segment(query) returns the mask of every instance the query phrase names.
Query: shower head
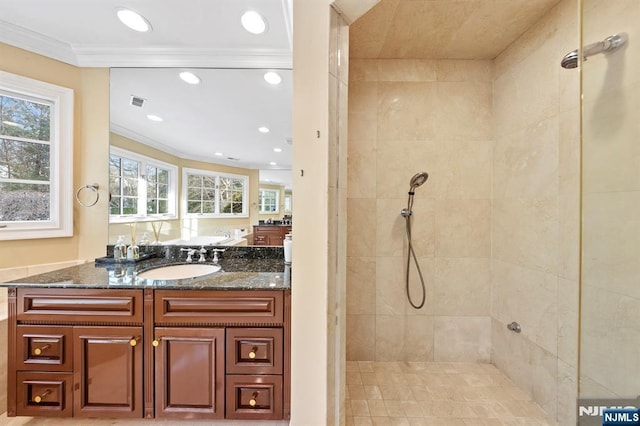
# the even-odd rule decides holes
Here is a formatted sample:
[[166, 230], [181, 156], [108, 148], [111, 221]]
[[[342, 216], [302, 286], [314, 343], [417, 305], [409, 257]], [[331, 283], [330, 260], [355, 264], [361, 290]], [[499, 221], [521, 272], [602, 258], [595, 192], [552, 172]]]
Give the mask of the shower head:
[[563, 58], [561, 62], [561, 66], [566, 69], [571, 69], [576, 68], [578, 67], [579, 57], [579, 53], [577, 49], [566, 54]]
[[426, 172], [419, 172], [412, 177], [410, 181], [410, 191], [412, 191], [426, 182], [428, 178], [428, 173]]
[[[608, 37], [601, 41], [590, 44], [582, 48], [583, 61], [586, 61], [588, 57], [602, 53], [608, 54], [616, 51], [626, 43], [628, 39], [628, 35], [625, 33], [620, 33]], [[561, 61], [561, 66], [566, 69], [573, 69], [579, 67], [579, 50], [577, 49], [566, 54]]]

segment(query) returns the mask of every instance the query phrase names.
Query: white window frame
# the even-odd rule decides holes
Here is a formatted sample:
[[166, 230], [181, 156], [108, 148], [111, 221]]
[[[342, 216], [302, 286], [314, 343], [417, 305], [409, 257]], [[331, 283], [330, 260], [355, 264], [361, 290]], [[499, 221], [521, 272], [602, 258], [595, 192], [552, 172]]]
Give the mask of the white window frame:
[[[138, 177], [139, 181], [138, 188], [138, 212], [143, 212], [136, 215], [115, 215], [109, 214], [109, 223], [120, 223], [139, 222], [163, 220], [170, 220], [178, 218], [178, 207], [177, 203], [178, 197], [178, 166], [137, 153], [113, 146], [110, 149], [110, 155], [114, 155], [131, 160], [137, 161], [140, 164]], [[168, 203], [169, 209], [169, 213], [163, 214], [147, 214], [147, 183], [144, 175], [147, 166], [158, 167], [169, 171]]]
[[[268, 188], [259, 188], [259, 200], [258, 204], [259, 208], [259, 214], [278, 214], [280, 210], [280, 190], [276, 189]], [[275, 211], [268, 211], [264, 210], [264, 201], [263, 192], [268, 192], [266, 191], [275, 193]]]
[[[193, 168], [182, 168], [182, 218], [226, 218], [249, 217], [248, 202], [248, 197], [249, 177], [245, 175], [240, 175]], [[215, 208], [215, 213], [191, 213], [187, 212], [188, 194], [188, 174], [209, 176], [216, 178], [216, 184], [215, 195], [216, 199]], [[220, 178], [228, 178], [239, 179], [243, 181], [243, 192], [242, 213], [220, 213], [220, 192], [218, 183]]]
[[12, 240], [69, 237], [73, 235], [73, 145], [74, 93], [71, 89], [9, 73], [0, 70], [0, 89], [9, 93], [13, 93], [18, 97], [22, 96], [51, 103], [50, 126], [51, 133], [50, 146], [50, 219], [46, 221], [8, 221], [0, 222], [0, 240]]

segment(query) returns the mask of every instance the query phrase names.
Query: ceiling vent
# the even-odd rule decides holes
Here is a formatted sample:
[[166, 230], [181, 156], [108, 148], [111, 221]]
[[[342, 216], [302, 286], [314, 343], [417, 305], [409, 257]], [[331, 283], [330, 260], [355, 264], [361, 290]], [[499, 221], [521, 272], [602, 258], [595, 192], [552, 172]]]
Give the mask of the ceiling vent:
[[228, 160], [233, 161], [238, 161], [241, 159], [232, 157], [227, 157]]
[[142, 108], [146, 100], [146, 99], [133, 95], [131, 95], [130, 100], [130, 105], [133, 106], [137, 107]]
[[291, 137], [287, 137], [286, 139], [286, 143], [289, 145], [292, 145], [292, 141], [293, 142]]

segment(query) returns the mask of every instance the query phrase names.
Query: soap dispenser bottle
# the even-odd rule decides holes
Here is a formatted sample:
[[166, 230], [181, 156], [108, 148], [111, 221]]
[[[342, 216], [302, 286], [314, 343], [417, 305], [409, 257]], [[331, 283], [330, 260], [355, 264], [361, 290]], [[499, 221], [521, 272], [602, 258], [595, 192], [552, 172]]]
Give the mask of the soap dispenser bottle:
[[127, 254], [127, 250], [124, 242], [123, 235], [119, 236], [115, 245], [114, 244], [113, 253], [113, 257], [115, 261], [121, 261], [125, 258]]
[[127, 248], [126, 255], [127, 260], [138, 260], [139, 258], [139, 247], [135, 244], [135, 240], [131, 240], [131, 245]]

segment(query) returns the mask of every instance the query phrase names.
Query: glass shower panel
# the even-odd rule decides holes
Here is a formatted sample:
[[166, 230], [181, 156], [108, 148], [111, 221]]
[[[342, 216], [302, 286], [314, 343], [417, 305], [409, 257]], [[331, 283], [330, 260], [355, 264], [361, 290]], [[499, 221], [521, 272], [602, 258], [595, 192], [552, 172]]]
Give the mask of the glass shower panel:
[[[627, 33], [628, 43], [616, 52], [591, 56], [581, 66], [582, 86], [582, 244], [580, 374], [580, 398], [636, 399], [640, 394], [640, 25], [640, 0], [582, 0], [582, 44], [587, 45], [615, 34]], [[580, 425], [592, 424], [583, 419]]]

